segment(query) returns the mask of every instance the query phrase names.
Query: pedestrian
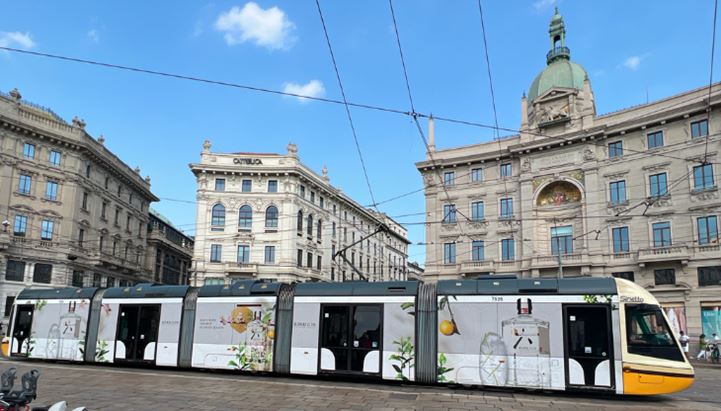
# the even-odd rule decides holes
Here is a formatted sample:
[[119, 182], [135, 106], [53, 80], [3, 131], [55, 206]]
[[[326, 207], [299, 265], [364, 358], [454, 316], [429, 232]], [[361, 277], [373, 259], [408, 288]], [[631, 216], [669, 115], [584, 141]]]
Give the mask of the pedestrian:
[[681, 344], [683, 351], [686, 356], [688, 356], [689, 348], [689, 338], [685, 333], [684, 331], [680, 331], [680, 335], [679, 340]]
[[701, 333], [699, 337], [699, 352], [697, 356], [697, 359], [706, 359], [707, 357], [706, 353], [707, 347], [706, 347], [708, 342], [704, 333]]

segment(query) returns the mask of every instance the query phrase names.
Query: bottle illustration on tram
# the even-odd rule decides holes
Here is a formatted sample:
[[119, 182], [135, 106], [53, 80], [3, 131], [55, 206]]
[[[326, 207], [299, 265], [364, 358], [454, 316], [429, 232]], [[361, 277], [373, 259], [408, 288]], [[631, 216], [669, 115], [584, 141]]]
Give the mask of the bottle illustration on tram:
[[517, 298], [517, 316], [502, 321], [502, 337], [508, 351], [511, 384], [518, 386], [537, 387], [542, 388], [551, 386], [549, 322], [532, 317], [533, 304], [530, 298]]
[[480, 345], [480, 354], [479, 367], [480, 379], [483, 385], [504, 386], [507, 384], [508, 376], [508, 359], [506, 346], [501, 336], [494, 332], [489, 332], [484, 335]]

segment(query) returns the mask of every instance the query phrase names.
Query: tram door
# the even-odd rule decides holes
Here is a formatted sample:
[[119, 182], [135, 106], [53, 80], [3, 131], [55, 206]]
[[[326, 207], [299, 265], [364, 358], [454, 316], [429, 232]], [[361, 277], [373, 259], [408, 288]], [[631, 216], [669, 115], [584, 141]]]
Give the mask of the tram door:
[[11, 350], [10, 354], [26, 356], [30, 354], [31, 346], [30, 341], [31, 331], [34, 309], [34, 305], [18, 305], [16, 308], [14, 324], [12, 333]]
[[319, 372], [324, 373], [336, 373], [380, 375], [380, 364], [382, 348], [382, 306], [378, 304], [359, 304], [355, 305], [321, 305], [321, 335]]
[[119, 316], [116, 340], [115, 357], [115, 361], [144, 362], [154, 362], [155, 360], [160, 313], [160, 304], [148, 305], [137, 305], [120, 305]]
[[603, 304], [586, 304], [582, 305], [564, 305], [565, 339], [566, 382], [568, 388], [595, 389], [610, 389], [614, 387], [613, 352], [611, 320], [611, 306]]

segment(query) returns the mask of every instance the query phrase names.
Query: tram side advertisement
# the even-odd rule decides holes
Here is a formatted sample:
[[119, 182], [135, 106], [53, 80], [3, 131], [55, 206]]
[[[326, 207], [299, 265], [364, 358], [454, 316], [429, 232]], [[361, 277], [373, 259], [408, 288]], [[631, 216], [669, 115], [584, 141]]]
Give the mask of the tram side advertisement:
[[19, 348], [21, 354], [25, 354], [30, 358], [77, 361], [82, 360], [90, 301], [86, 299], [74, 299], [72, 300], [44, 300], [26, 301], [25, 303], [34, 305], [32, 322], [30, 335], [20, 341], [18, 336], [15, 340], [13, 346]]

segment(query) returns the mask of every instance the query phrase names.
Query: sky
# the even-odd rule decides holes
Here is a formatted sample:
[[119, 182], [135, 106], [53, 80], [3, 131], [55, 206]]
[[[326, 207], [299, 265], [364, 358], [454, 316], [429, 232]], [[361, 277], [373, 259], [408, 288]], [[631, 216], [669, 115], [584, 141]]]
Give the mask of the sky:
[[[152, 206], [189, 234], [194, 234], [196, 184], [187, 164], [198, 161], [204, 139], [212, 141], [212, 152], [285, 152], [288, 142], [297, 143], [301, 160], [318, 173], [326, 164], [332, 183], [363, 205], [372, 203], [343, 106], [0, 51], [0, 91], [18, 87], [24, 98], [52, 109], [68, 121], [76, 115], [86, 121], [89, 134], [106, 137], [106, 146], [131, 167], [152, 178], [152, 191], [163, 200]], [[49, 1], [5, 1], [0, 16], [0, 45], [334, 99], [342, 98], [314, 1], [185, 1], [61, 2]], [[520, 98], [543, 67], [549, 46], [548, 24], [556, 5], [564, 17], [572, 59], [588, 70], [599, 115], [709, 84], [713, 1], [593, 1], [570, 0], [482, 1], [499, 126], [514, 129], [520, 126]], [[394, 0], [394, 7], [415, 106], [417, 112], [490, 124], [494, 119], [477, 0]], [[388, 2], [384, 0], [346, 1], [320, 1], [346, 95], [350, 101], [409, 111], [409, 104]], [[407, 116], [354, 108], [351, 112], [376, 201], [382, 201], [422, 187], [422, 180], [414, 164], [425, 159], [425, 148], [413, 122]], [[436, 122], [436, 147], [441, 148], [492, 141], [493, 130]], [[392, 217], [425, 212], [424, 195], [420, 192], [378, 207]], [[409, 224], [409, 260], [424, 263], [424, 226]], [[395, 218], [401, 222], [423, 222], [423, 214]]]

